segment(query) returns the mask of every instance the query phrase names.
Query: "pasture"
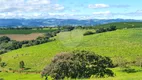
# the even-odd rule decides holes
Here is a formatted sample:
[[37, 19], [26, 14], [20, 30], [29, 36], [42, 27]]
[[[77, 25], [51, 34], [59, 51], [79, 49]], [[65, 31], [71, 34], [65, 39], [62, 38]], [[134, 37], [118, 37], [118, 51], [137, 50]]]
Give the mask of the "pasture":
[[[119, 62], [124, 61], [128, 62], [141, 61], [142, 57], [142, 32], [141, 23], [131, 22], [133, 23], [112, 23], [99, 26], [102, 27], [107, 27], [111, 25], [116, 25], [118, 29], [115, 31], [106, 32], [102, 33], [84, 36], [82, 35], [87, 31], [91, 31], [95, 32], [95, 30], [93, 29], [89, 30], [78, 29], [68, 32], [63, 32], [59, 33], [56, 37], [53, 38], [57, 39], [54, 41], [39, 45], [23, 48], [16, 50], [11, 51], [5, 54], [0, 55], [1, 59], [2, 57], [2, 62], [6, 62], [7, 66], [2, 70], [10, 70], [8, 69], [16, 70], [20, 70], [19, 65], [20, 60], [25, 62], [25, 68], [29, 68], [30, 69], [24, 71], [27, 72], [31, 71], [35, 72], [39, 72], [42, 71], [45, 66], [49, 64], [54, 56], [59, 53], [63, 52], [67, 52], [75, 50], [86, 50], [95, 52], [97, 54], [104, 56], [110, 57], [113, 61], [115, 63]], [[141, 80], [142, 78], [140, 75], [142, 75], [142, 68], [134, 66], [131, 66], [132, 70], [134, 69], [134, 71], [130, 72], [130, 73], [122, 71], [122, 69], [118, 67], [112, 69], [114, 72], [116, 76], [114, 77], [102, 78], [98, 78], [80, 79], [82, 80]], [[0, 78], [4, 78], [4, 80], [34, 80], [44, 80], [41, 76], [40, 74], [32, 73], [24, 73], [0, 72]], [[20, 31], [14, 32], [2, 32], [1, 31], [2, 35], [7, 35], [7, 33], [11, 34], [11, 33], [24, 35], [27, 34], [29, 35], [31, 32], [34, 33], [38, 31], [38, 34], [42, 34], [46, 30], [47, 32], [48, 28], [43, 30], [37, 30], [33, 30], [29, 32], [18, 32]], [[96, 28], [98, 28], [97, 25]], [[78, 80], [80, 80], [79, 79], [75, 79]]]
[[[142, 78], [142, 76], [139, 75], [142, 75], [142, 69], [135, 67], [133, 67], [136, 71], [137, 72], [129, 73], [121, 71], [121, 69], [119, 68], [115, 68], [111, 69], [115, 72], [115, 77], [111, 77], [101, 78], [95, 78], [91, 77], [87, 79], [63, 79], [66, 80], [141, 80]], [[5, 80], [46, 80], [43, 78], [41, 78], [41, 74], [37, 74], [33, 73], [32, 74], [26, 73], [14, 73], [8, 72], [10, 73], [5, 72], [1, 72], [3, 73], [0, 73], [0, 78], [3, 78]], [[50, 79], [48, 80], [52, 80], [54, 79]]]
[[[40, 71], [48, 64], [49, 64], [53, 57], [58, 53], [62, 52], [66, 52], [74, 50], [87, 50], [95, 52], [97, 54], [110, 57], [115, 60], [118, 56], [122, 56], [125, 60], [129, 62], [133, 61], [137, 59], [137, 57], [142, 56], [142, 48], [141, 50], [142, 44], [142, 29], [122, 29], [124, 30], [120, 30], [109, 32], [97, 34], [86, 36], [81, 36], [83, 32], [84, 34], [85, 30], [75, 30], [71, 32], [65, 32], [59, 33], [57, 37], [56, 36], [56, 41], [50, 42], [43, 44], [35, 46], [25, 48], [17, 49], [19, 50], [14, 50], [5, 54], [1, 55], [3, 61], [7, 63], [8, 64], [6, 68], [11, 68], [15, 70], [19, 69], [19, 61], [24, 61], [26, 65], [26, 67], [31, 68], [30, 71]], [[78, 37], [79, 35], [80, 35], [80, 37]]]
[[43, 28], [42, 30], [38, 30], [33, 28], [34, 29], [29, 30], [25, 30], [19, 29], [21, 30], [16, 29], [12, 29], [11, 31], [10, 29], [4, 30], [0, 30], [0, 34], [25, 34], [38, 33], [44, 33], [51, 32], [57, 30], [57, 28], [51, 28], [53, 29], [47, 28]]

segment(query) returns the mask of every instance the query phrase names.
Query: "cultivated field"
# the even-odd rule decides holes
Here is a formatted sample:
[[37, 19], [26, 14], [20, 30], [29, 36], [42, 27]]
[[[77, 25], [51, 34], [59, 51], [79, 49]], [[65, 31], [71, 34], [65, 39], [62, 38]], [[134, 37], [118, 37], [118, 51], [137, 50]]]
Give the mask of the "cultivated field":
[[0, 37], [5, 36], [6, 36], [13, 40], [20, 41], [29, 40], [33, 40], [40, 36], [43, 36], [43, 33], [34, 33], [30, 34], [0, 34]]

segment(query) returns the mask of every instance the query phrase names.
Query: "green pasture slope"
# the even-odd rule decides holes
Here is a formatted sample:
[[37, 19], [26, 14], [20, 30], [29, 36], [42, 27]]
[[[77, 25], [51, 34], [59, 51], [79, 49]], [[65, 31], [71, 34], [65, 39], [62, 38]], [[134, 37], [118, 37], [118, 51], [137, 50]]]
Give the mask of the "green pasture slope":
[[[140, 56], [142, 56], [142, 28], [133, 28], [129, 29], [119, 29], [115, 31], [102, 33], [98, 34], [91, 35], [87, 36], [83, 36], [83, 33], [87, 31], [85, 30], [74, 30], [70, 32], [62, 32], [58, 34], [55, 38], [56, 38], [56, 41], [50, 42], [43, 44], [35, 46], [24, 48], [23, 48], [9, 52], [5, 54], [1, 55], [2, 59], [2, 61], [7, 63], [6, 69], [12, 68], [14, 70], [19, 70], [19, 63], [20, 61], [24, 61], [25, 63], [25, 67], [28, 68], [32, 68], [27, 71], [40, 71], [48, 64], [49, 64], [53, 57], [57, 54], [61, 52], [66, 52], [74, 50], [85, 50], [92, 51], [99, 55], [111, 57], [114, 60], [114, 62], [116, 57], [121, 56], [127, 61], [131, 61], [138, 60], [136, 59]], [[142, 75], [142, 70], [138, 68], [138, 72], [134, 73], [128, 73], [130, 74], [120, 71], [120, 69], [119, 68], [115, 68], [113, 71], [116, 73], [116, 77], [112, 78], [98, 79], [95, 80], [141, 80], [142, 78], [140, 75]], [[33, 77], [32, 75], [34, 74], [29, 74], [29, 75], [25, 74], [22, 74], [23, 76], [18, 77], [20, 74], [18, 73], [2, 73], [4, 72], [0, 73], [0, 78], [1, 76], [7, 80], [11, 80], [7, 78], [13, 78], [13, 80], [26, 80], [30, 80], [32, 76], [33, 78], [37, 78], [37, 80], [41, 80], [43, 79], [39, 78], [40, 74], [35, 74]], [[18, 78], [14, 79], [14, 76], [18, 76], [16, 77]], [[29, 76], [30, 75], [31, 75], [31, 77]]]
[[[122, 72], [120, 68], [114, 68], [113, 70], [116, 76], [115, 77], [101, 78], [91, 78], [91, 77], [87, 79], [72, 79], [75, 80], [141, 80], [142, 78], [141, 74], [142, 76], [142, 72], [139, 70], [142, 70], [142, 69], [138, 68], [134, 68], [137, 70], [138, 70], [138, 72], [132, 73], [130, 73]], [[40, 74], [31, 73], [33, 74], [19, 73], [9, 73], [4, 72], [0, 73], [0, 78], [3, 78], [5, 80], [46, 80], [44, 79], [43, 77], [42, 79]], [[71, 80], [69, 79], [63, 79], [66, 80]], [[48, 79], [51, 80], [53, 79]]]
[[109, 27], [113, 25], [117, 27], [118, 29], [127, 28], [142, 28], [142, 22], [118, 22], [116, 23], [112, 23], [100, 25], [96, 26], [96, 28], [101, 28], [99, 27], [105, 28]]
[[53, 28], [51, 29], [47, 28], [43, 28], [43, 30], [31, 29], [33, 30], [15, 30], [17, 29], [11, 30], [0, 30], [0, 34], [25, 34], [38, 33], [46, 33], [52, 31], [50, 32], [57, 30], [57, 28]]

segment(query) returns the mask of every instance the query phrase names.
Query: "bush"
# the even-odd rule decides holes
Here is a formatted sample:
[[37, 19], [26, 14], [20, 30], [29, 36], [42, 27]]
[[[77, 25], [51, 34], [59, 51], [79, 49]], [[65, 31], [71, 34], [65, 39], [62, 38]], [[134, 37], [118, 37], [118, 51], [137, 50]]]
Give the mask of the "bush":
[[113, 31], [116, 30], [116, 26], [111, 26], [108, 28], [100, 28], [96, 30], [96, 33], [101, 33], [109, 31]]
[[96, 33], [100, 33], [108, 31], [104, 28], [100, 28], [96, 30]]
[[4, 62], [1, 62], [0, 66], [3, 68], [7, 66], [8, 65]]
[[112, 31], [116, 30], [116, 26], [109, 26], [111, 27], [107, 28], [107, 31]]
[[20, 61], [19, 63], [19, 67], [22, 69], [26, 68], [25, 67], [25, 65], [24, 61]]
[[108, 68], [113, 66], [112, 61], [111, 59], [107, 57], [103, 57], [95, 54], [96, 53], [85, 51], [74, 51], [70, 53], [62, 53], [55, 56], [51, 63], [52, 64], [50, 64], [43, 70], [41, 75], [46, 77], [46, 79], [49, 75], [50, 76], [56, 79], [64, 79], [65, 77], [74, 78], [88, 78], [92, 75], [95, 75], [97, 77], [104, 77], [105, 75], [110, 76], [114, 76], [114, 73], [110, 70], [106, 68]]
[[91, 35], [95, 33], [91, 31], [88, 31], [83, 34], [85, 37], [87, 35]]
[[10, 41], [10, 38], [6, 36], [2, 36], [4, 37], [0, 37], [0, 45], [2, 42], [6, 42]]

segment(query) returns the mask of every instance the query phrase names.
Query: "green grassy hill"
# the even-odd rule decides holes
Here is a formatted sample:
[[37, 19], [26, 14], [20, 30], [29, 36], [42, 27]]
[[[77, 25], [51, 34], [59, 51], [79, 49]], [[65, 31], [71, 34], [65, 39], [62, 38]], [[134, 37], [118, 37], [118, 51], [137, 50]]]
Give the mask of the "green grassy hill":
[[[126, 60], [131, 61], [136, 60], [137, 56], [142, 56], [142, 29], [137, 28], [135, 29], [126, 29], [109, 32], [91, 35], [89, 36], [82, 36], [82, 34], [87, 30], [75, 30], [71, 32], [63, 32], [59, 34], [58, 35], [56, 38], [58, 40], [51, 42], [49, 42], [45, 44], [20, 49], [9, 52], [5, 54], [1, 55], [3, 60], [3, 61], [7, 63], [7, 68], [10, 68], [18, 70], [19, 68], [19, 61], [22, 61], [22, 59], [25, 63], [27, 68], [32, 68], [29, 70], [34, 71], [40, 71], [48, 64], [49, 64], [53, 57], [54, 56], [58, 53], [68, 51], [79, 49], [80, 50], [88, 50], [93, 51], [98, 54], [100, 55], [107, 56], [111, 57], [112, 59], [118, 56], [121, 56], [125, 58]], [[79, 36], [81, 37], [78, 37]]]
[[118, 22], [116, 23], [112, 23], [100, 25], [96, 26], [96, 28], [100, 28], [101, 27], [105, 28], [109, 27], [113, 25], [117, 27], [118, 29], [127, 28], [142, 28], [142, 22]]

